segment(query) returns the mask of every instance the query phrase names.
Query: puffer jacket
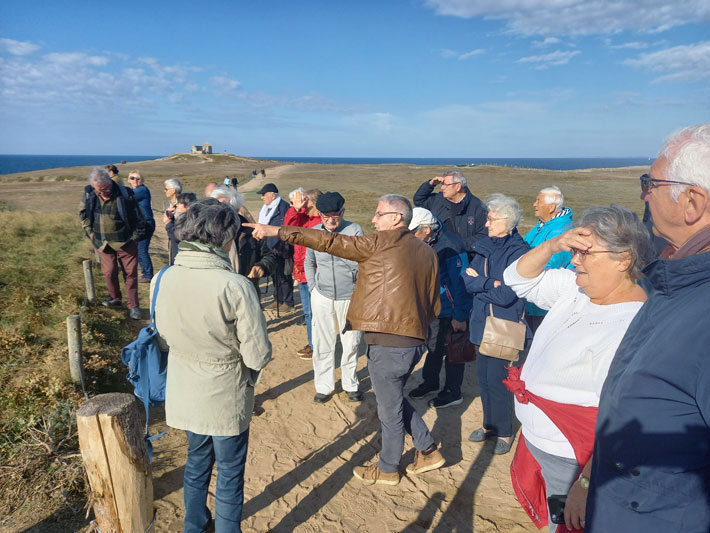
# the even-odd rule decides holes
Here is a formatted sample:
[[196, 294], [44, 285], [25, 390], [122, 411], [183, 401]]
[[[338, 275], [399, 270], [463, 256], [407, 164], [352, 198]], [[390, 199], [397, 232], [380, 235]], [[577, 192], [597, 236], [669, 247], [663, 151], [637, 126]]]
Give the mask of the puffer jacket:
[[[320, 294], [332, 300], [346, 300], [350, 299], [354, 290], [358, 274], [358, 263], [326, 253], [306, 248], [306, 255], [304, 266], [309, 290], [317, 289]], [[365, 235], [358, 224], [343, 220], [334, 232], [342, 235], [359, 236]], [[314, 229], [326, 230], [319, 223]]]
[[298, 244], [360, 263], [359, 273], [348, 311], [346, 328], [367, 332], [376, 332], [425, 339], [429, 325], [440, 311], [438, 259], [434, 251], [405, 228], [398, 228], [365, 236], [348, 236], [311, 229], [284, 226], [279, 229], [279, 238], [291, 243]]
[[[254, 286], [248, 279], [234, 272], [226, 256], [197, 243], [182, 242], [174, 265], [164, 274], [157, 299], [155, 315], [157, 328], [161, 341], [169, 347], [165, 410], [167, 424], [172, 427], [204, 435], [221, 436], [234, 436], [242, 433], [248, 428], [253, 411], [254, 389], [259, 373], [271, 359], [272, 349], [267, 333], [265, 321]], [[151, 286], [152, 293], [156, 276]]]
[[[521, 320], [525, 306], [525, 300], [518, 297], [512, 289], [503, 283], [503, 271], [512, 263], [531, 249], [515, 228], [511, 233], [503, 237], [487, 237], [477, 242], [474, 246], [475, 256], [470, 266], [479, 274], [476, 278], [467, 274], [462, 275], [467, 291], [473, 294], [473, 304], [470, 316], [469, 325], [471, 343], [479, 345], [482, 339], [486, 321], [486, 317], [490, 315], [492, 303], [493, 314], [495, 317], [517, 322]], [[526, 344], [533, 336], [527, 327]], [[497, 279], [502, 284], [496, 288], [494, 284]]]
[[[563, 207], [560, 214], [544, 223], [540, 221], [525, 235], [524, 240], [533, 248], [565, 232], [574, 226], [573, 219], [573, 213], [570, 207]], [[554, 269], [557, 268], [575, 268], [571, 263], [571, 253], [567, 251], [562, 251], [553, 255], [547, 263], [546, 268]], [[526, 314], [536, 316], [545, 316], [547, 312], [530, 302], [526, 302]]]

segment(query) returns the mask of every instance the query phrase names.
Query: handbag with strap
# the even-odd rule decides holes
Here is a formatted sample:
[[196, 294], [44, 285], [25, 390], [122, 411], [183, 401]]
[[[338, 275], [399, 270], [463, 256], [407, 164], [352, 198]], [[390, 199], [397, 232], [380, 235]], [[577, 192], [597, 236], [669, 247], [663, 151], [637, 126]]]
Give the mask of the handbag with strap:
[[[446, 356], [450, 364], [463, 364], [475, 361], [476, 357], [476, 350], [475, 345], [470, 342], [469, 337], [470, 337], [468, 324], [467, 322], [465, 331], [454, 331], [452, 327], [449, 327], [446, 336], [447, 351]], [[454, 305], [453, 298], [447, 286], [442, 283], [442, 285], [448, 298], [451, 303], [453, 309]]]
[[[492, 304], [489, 304], [490, 308], [490, 313], [487, 317], [481, 342], [478, 348], [479, 353], [487, 356], [514, 362], [518, 360], [519, 352], [524, 349], [525, 339], [527, 326], [524, 321], [517, 322], [499, 318], [494, 316]], [[488, 259], [486, 258], [484, 264], [484, 276], [487, 276], [487, 265]]]

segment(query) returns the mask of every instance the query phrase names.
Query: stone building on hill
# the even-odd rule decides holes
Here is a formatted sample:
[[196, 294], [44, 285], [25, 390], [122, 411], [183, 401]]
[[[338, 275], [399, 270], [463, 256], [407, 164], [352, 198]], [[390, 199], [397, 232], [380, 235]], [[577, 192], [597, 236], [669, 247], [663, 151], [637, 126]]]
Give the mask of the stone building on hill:
[[202, 147], [198, 145], [193, 145], [192, 148], [191, 152], [193, 153], [202, 154], [212, 154], [212, 148], [211, 144], [207, 143], [203, 143]]

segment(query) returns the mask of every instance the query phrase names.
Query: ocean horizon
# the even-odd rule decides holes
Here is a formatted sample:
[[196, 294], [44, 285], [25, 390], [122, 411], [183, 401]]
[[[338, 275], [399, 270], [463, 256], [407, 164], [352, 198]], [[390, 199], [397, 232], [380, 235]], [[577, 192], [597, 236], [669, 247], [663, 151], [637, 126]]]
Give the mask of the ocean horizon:
[[[409, 164], [421, 166], [460, 166], [490, 165], [551, 170], [571, 170], [595, 168], [615, 168], [631, 166], [649, 166], [654, 159], [645, 157], [590, 157], [568, 158], [447, 158], [377, 157], [325, 157], [271, 156], [247, 156], [262, 159], [285, 162], [328, 164], [372, 165], [379, 164]], [[42, 155], [0, 154], [0, 174], [7, 174], [68, 167], [114, 164], [144, 161], [167, 157], [162, 155]]]

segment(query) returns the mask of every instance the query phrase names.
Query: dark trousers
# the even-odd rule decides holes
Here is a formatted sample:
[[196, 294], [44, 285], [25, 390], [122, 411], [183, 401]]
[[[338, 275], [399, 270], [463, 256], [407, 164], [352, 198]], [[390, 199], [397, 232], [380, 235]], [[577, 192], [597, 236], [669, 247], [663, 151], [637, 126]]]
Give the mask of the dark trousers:
[[396, 472], [404, 449], [405, 432], [411, 435], [416, 449], [422, 451], [430, 447], [434, 442], [424, 421], [404, 396], [403, 390], [407, 380], [424, 351], [424, 345], [408, 348], [388, 347], [374, 344], [367, 347], [368, 369], [376, 399], [377, 409], [382, 431], [382, 447], [378, 463], [380, 470], [387, 473]]
[[484, 429], [499, 437], [507, 437], [512, 435], [513, 395], [502, 382], [507, 376], [508, 361], [487, 356], [479, 353], [476, 361], [477, 373], [484, 417], [483, 422]]
[[277, 264], [274, 276], [275, 299], [280, 303], [284, 303], [290, 306], [294, 306], [293, 279], [291, 274], [284, 274], [285, 260], [282, 258], [277, 256]]
[[106, 247], [104, 251], [98, 251], [102, 270], [110, 297], [116, 300], [122, 300], [118, 275], [119, 269], [118, 260], [120, 262], [124, 272], [127, 297], [127, 306], [129, 309], [138, 307], [138, 293], [137, 270], [138, 265], [137, 256], [137, 245], [135, 241], [129, 241], [116, 251], [110, 247]]
[[238, 436], [218, 437], [198, 434], [186, 431], [188, 442], [188, 453], [184, 474], [185, 533], [201, 533], [206, 531], [211, 522], [211, 514], [206, 504], [212, 470], [216, 460], [218, 469], [215, 499], [215, 532], [241, 532], [241, 523], [243, 503], [244, 476], [248, 445], [249, 429]]
[[154, 274], [153, 266], [151, 258], [149, 254], [149, 247], [152, 236], [154, 233], [156, 225], [154, 220], [152, 221], [146, 221], [146, 237], [144, 240], [137, 242], [138, 250], [138, 261], [141, 269], [142, 277], [148, 278], [152, 278]]
[[545, 317], [545, 315], [535, 316], [537, 315], [531, 315], [527, 314], [525, 319], [533, 335], [534, 335], [537, 330]]
[[[424, 383], [433, 389], [439, 389], [439, 376], [443, 360], [447, 350], [447, 346], [446, 342], [448, 333], [451, 329], [452, 317], [443, 317], [434, 320], [429, 327], [427, 343], [428, 353], [426, 357], [422, 372]], [[447, 356], [445, 364], [445, 383], [443, 393], [447, 393], [457, 397], [461, 397], [461, 388], [463, 380], [465, 368], [465, 364], [451, 364]]]

